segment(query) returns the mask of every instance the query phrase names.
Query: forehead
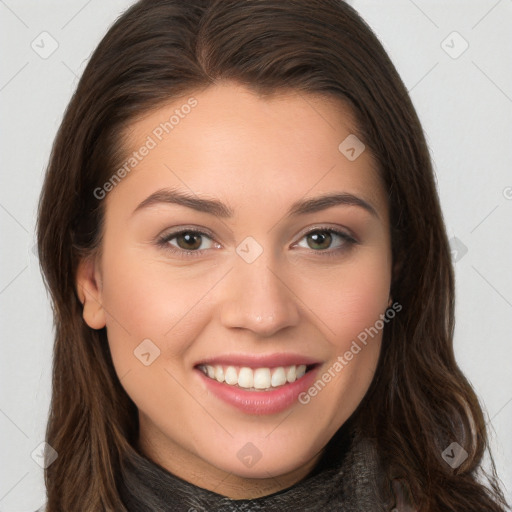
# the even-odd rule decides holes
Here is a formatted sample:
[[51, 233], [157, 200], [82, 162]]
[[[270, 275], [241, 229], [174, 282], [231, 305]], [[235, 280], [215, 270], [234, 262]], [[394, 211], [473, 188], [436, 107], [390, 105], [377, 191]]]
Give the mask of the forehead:
[[[248, 202], [260, 205], [263, 197], [269, 202], [290, 203], [300, 197], [337, 190], [357, 193], [372, 201], [379, 208], [385, 208], [386, 199], [375, 161], [366, 149], [353, 161], [339, 149], [345, 140], [353, 141], [357, 128], [354, 117], [349, 107], [339, 99], [293, 91], [276, 93], [270, 96], [260, 96], [239, 85], [224, 83], [180, 97], [149, 112], [129, 125], [124, 134], [125, 163], [130, 158], [134, 164], [112, 196], [137, 196], [138, 200], [164, 186], [180, 187], [190, 193], [224, 198], [235, 210]], [[132, 156], [145, 146], [150, 147], [143, 155]]]

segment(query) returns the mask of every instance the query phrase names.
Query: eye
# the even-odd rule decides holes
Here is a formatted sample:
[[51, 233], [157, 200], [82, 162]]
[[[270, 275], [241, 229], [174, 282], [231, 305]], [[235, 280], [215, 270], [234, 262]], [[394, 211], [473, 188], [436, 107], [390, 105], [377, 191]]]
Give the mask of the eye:
[[[305, 235], [301, 240], [306, 240], [307, 248], [313, 249], [316, 252], [325, 253], [330, 255], [347, 249], [358, 242], [351, 236], [344, 232], [329, 228], [316, 228]], [[333, 248], [332, 245], [338, 239], [338, 246]], [[299, 242], [297, 246], [306, 247]]]
[[[158, 245], [174, 253], [184, 253], [187, 255], [195, 256], [200, 254], [205, 250], [212, 248], [215, 245], [211, 237], [207, 234], [201, 231], [191, 229], [188, 229], [173, 233], [166, 234], [157, 240]], [[205, 239], [210, 241], [205, 243]]]

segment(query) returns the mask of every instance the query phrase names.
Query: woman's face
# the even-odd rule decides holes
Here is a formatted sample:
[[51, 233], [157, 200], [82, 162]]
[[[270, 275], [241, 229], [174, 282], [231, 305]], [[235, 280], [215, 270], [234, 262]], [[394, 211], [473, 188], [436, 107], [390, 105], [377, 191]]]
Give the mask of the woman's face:
[[[148, 457], [178, 476], [230, 497], [248, 497], [270, 493], [298, 481], [310, 471], [324, 446], [357, 407], [371, 383], [379, 357], [384, 313], [390, 301], [391, 257], [387, 197], [369, 152], [353, 137], [354, 122], [347, 107], [334, 100], [302, 93], [279, 94], [266, 100], [232, 83], [223, 83], [157, 109], [128, 127], [126, 166], [96, 196], [104, 198], [106, 210], [101, 259], [81, 263], [77, 279], [87, 324], [97, 329], [105, 326], [117, 376], [140, 412], [140, 447]], [[317, 198], [333, 195], [335, 199], [322, 201]]]

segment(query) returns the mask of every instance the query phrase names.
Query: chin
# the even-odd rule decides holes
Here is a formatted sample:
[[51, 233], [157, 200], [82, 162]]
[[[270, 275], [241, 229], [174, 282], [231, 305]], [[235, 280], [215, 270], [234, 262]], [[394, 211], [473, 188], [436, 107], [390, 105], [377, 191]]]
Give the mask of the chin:
[[[268, 431], [258, 437], [245, 434], [229, 439], [224, 448], [218, 446], [208, 462], [222, 471], [244, 478], [265, 479], [277, 477], [290, 473], [303, 467], [311, 461], [324, 443], [316, 443], [312, 443], [311, 434], [306, 438], [302, 435], [294, 439], [284, 431], [282, 436], [277, 436], [275, 432], [270, 435]], [[315, 444], [319, 444], [320, 448], [315, 450]], [[220, 458], [221, 449], [224, 456]]]

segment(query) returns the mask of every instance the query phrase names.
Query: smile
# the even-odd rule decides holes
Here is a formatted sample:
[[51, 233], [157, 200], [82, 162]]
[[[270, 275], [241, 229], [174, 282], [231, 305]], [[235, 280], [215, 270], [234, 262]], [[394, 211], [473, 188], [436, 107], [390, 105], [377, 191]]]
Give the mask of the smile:
[[273, 368], [266, 367], [252, 368], [245, 366], [219, 365], [212, 365], [202, 364], [197, 367], [208, 377], [222, 383], [251, 391], [259, 391], [263, 390], [268, 391], [279, 388], [289, 383], [292, 383], [303, 377], [306, 373], [314, 365], [307, 366], [303, 364], [299, 365], [281, 366]]
[[295, 354], [281, 354], [264, 355], [233, 355], [219, 356], [211, 359], [200, 361], [193, 367], [199, 380], [199, 385], [208, 392], [208, 400], [213, 400], [214, 404], [226, 404], [246, 414], [263, 415], [280, 413], [293, 406], [299, 404], [298, 396], [312, 385], [321, 366], [318, 360]]

